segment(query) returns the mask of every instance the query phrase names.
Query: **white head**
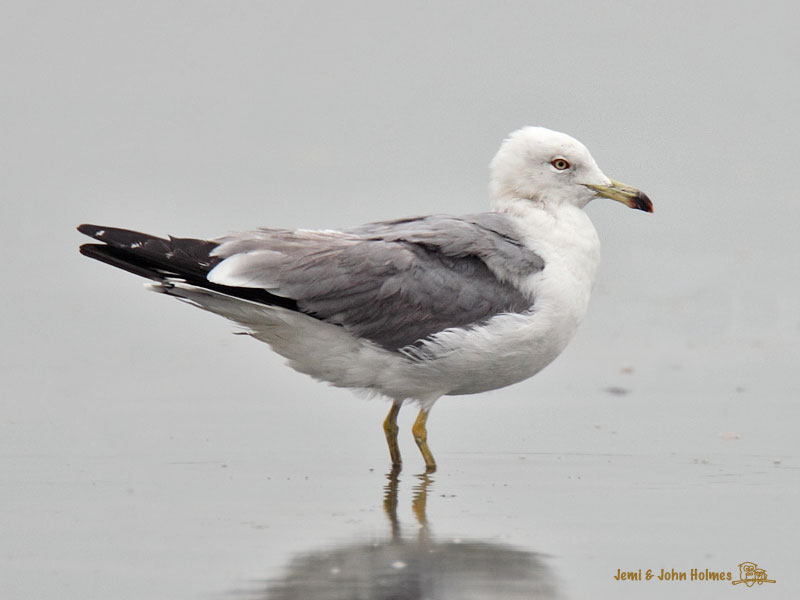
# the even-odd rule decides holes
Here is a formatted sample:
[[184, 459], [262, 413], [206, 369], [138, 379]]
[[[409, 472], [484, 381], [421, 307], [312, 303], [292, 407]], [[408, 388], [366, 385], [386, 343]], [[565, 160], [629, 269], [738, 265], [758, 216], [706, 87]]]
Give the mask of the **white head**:
[[504, 142], [490, 165], [491, 177], [490, 189], [494, 210], [503, 210], [520, 201], [531, 202], [545, 209], [555, 209], [566, 204], [582, 208], [595, 197], [604, 196], [624, 203], [630, 207], [652, 212], [652, 205], [647, 197], [640, 191], [611, 180], [601, 171], [585, 146], [575, 139], [565, 134], [541, 127], [526, 127], [512, 133]]

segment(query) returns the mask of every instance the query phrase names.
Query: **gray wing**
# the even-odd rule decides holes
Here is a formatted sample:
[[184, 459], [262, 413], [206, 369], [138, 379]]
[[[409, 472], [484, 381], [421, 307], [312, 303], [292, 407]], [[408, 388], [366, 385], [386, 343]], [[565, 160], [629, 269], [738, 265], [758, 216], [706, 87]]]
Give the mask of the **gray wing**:
[[500, 313], [526, 311], [533, 303], [513, 285], [510, 280], [543, 269], [543, 260], [523, 245], [513, 223], [503, 215], [487, 213], [465, 217], [433, 216], [371, 224], [343, 232], [264, 229], [223, 238], [213, 255], [223, 259], [209, 274], [208, 280], [221, 285], [264, 289], [272, 294], [296, 301], [299, 310], [327, 322], [343, 326], [354, 335], [368, 339], [388, 349], [397, 350], [445, 329], [479, 324]]

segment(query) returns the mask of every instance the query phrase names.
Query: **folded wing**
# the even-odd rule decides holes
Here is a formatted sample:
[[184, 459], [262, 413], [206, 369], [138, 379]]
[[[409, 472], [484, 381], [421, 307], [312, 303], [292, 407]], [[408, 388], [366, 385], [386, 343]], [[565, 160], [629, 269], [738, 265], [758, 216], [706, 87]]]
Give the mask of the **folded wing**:
[[503, 215], [489, 213], [465, 217], [433, 216], [371, 224], [343, 232], [269, 229], [246, 232], [215, 240], [173, 238], [165, 239], [127, 230], [84, 224], [78, 229], [101, 243], [83, 245], [81, 253], [131, 272], [160, 282], [182, 281], [238, 299], [294, 310], [342, 327], [355, 336], [367, 339], [389, 350], [398, 350], [446, 329], [479, 325], [497, 314], [530, 310], [534, 300], [521, 292], [515, 284], [520, 277], [543, 269], [542, 259], [523, 245], [511, 221]]
[[448, 328], [478, 325], [499, 313], [527, 311], [534, 303], [518, 289], [505, 273], [528, 274], [543, 269], [543, 260], [520, 242], [512, 223], [504, 216], [491, 213], [469, 217], [434, 216], [371, 224], [343, 232], [264, 229], [223, 238], [211, 256], [223, 260], [208, 274], [209, 281], [226, 286], [262, 289], [277, 296], [295, 301], [300, 311], [325, 321], [344, 327], [354, 335], [368, 339], [388, 349], [397, 350]]

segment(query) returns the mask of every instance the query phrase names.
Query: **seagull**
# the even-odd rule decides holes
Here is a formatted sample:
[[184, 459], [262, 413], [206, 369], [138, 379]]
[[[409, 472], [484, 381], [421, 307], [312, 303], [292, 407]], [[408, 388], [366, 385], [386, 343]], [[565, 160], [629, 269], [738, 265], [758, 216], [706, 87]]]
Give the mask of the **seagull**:
[[338, 387], [351, 388], [390, 399], [391, 407], [383, 425], [393, 467], [401, 466], [397, 418], [403, 403], [416, 402], [420, 410], [411, 431], [429, 472], [437, 466], [427, 442], [427, 418], [432, 407], [441, 396], [473, 394], [508, 386], [537, 374], [564, 350], [586, 312], [600, 257], [600, 244], [596, 230], [583, 209], [594, 198], [607, 198], [646, 212], [654, 211], [650, 199], [639, 190], [606, 177], [584, 145], [568, 135], [541, 127], [526, 127], [509, 134], [490, 164], [490, 211], [462, 216], [436, 214], [367, 224], [349, 229], [325, 230], [259, 228], [214, 239], [163, 238], [124, 229], [84, 224], [77, 229], [98, 242], [81, 245], [81, 254], [151, 280], [149, 288], [232, 320], [251, 336], [270, 345], [295, 370]]

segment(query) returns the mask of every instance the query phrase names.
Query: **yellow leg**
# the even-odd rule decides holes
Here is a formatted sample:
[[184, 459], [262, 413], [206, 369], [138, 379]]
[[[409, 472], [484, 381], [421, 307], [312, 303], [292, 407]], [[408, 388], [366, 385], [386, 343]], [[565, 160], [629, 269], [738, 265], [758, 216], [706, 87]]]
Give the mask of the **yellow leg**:
[[426, 472], [434, 472], [436, 468], [436, 462], [427, 444], [427, 436], [426, 423], [428, 415], [428, 411], [421, 409], [417, 418], [412, 428], [412, 433], [426, 464]]
[[401, 456], [397, 440], [398, 431], [397, 418], [402, 403], [393, 403], [391, 408], [386, 418], [383, 423], [383, 427], [389, 449], [391, 459], [394, 466], [400, 466], [402, 462]]

